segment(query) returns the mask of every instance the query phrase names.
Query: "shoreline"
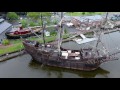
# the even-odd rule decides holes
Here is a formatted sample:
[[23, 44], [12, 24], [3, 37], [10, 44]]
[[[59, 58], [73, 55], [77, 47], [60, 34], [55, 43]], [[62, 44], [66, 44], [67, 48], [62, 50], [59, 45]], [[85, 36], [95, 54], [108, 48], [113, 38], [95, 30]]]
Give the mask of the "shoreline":
[[[10, 59], [15, 57], [20, 56], [20, 55], [25, 53], [24, 48], [22, 50], [18, 50], [13, 52], [7, 53], [0, 55], [0, 62], [3, 61]], [[120, 28], [116, 28], [118, 29], [106, 30], [104, 31], [103, 29], [104, 34], [106, 34], [114, 32], [120, 31]], [[69, 41], [71, 39], [69, 38], [65, 39], [64, 38], [63, 42]], [[52, 41], [47, 43], [51, 44], [55, 43], [53, 44], [57, 43], [54, 41]]]
[[20, 51], [21, 50], [13, 52], [7, 54], [1, 55], [0, 56], [0, 62], [1, 62], [14, 58], [18, 56], [20, 56], [26, 53], [24, 50]]

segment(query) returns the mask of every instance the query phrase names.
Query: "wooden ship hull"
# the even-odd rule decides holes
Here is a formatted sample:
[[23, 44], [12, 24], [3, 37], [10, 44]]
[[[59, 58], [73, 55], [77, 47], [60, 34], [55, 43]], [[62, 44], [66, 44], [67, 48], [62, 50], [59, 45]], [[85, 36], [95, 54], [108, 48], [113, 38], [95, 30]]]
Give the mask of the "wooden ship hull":
[[[26, 38], [31, 36], [35, 36], [35, 34], [33, 33], [21, 34], [17, 35], [11, 34], [8, 32], [6, 33], [5, 34], [8, 40], [9, 39], [20, 39], [22, 36], [22, 38]], [[40, 35], [41, 33], [40, 32], [36, 32], [36, 34]]]
[[97, 69], [100, 65], [101, 63], [106, 62], [111, 60], [115, 60], [119, 58], [105, 57], [107, 56], [99, 57], [89, 57], [91, 58], [84, 57], [80, 59], [71, 58], [71, 57], [66, 58], [60, 55], [58, 55], [58, 52], [54, 52], [54, 49], [52, 52], [52, 50], [49, 52], [44, 52], [46, 51], [42, 50], [42, 47], [34, 47], [36, 46], [32, 44], [34, 43], [30, 41], [24, 41], [23, 44], [25, 48], [25, 51], [32, 56], [33, 60], [34, 60], [44, 65], [52, 66], [57, 67], [65, 68], [70, 69], [82, 70], [87, 71], [91, 71]]

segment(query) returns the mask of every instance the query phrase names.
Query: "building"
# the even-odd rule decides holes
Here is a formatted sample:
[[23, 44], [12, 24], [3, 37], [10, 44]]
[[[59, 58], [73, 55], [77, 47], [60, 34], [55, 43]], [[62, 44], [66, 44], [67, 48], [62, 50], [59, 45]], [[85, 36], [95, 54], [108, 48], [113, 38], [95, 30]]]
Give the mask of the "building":
[[12, 28], [12, 24], [11, 24], [7, 22], [3, 19], [1, 17], [0, 22], [0, 45], [2, 41], [2, 40], [6, 38], [5, 32], [6, 34], [6, 32], [11, 30]]

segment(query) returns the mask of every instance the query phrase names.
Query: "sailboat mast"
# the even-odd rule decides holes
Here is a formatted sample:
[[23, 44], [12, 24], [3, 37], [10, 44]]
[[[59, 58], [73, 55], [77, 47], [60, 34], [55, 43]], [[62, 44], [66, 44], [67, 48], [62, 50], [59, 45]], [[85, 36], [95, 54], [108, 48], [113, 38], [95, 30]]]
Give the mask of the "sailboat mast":
[[103, 20], [103, 25], [105, 25], [108, 19], [109, 12], [106, 12], [105, 20]]
[[63, 33], [63, 29], [62, 22], [63, 16], [63, 12], [61, 12], [61, 21], [60, 30], [61, 28], [60, 33], [60, 46], [61, 46]]
[[62, 22], [63, 16], [63, 12], [61, 12], [61, 20], [59, 24], [60, 25], [60, 29], [58, 31], [58, 48], [59, 54], [61, 50], [60, 49], [62, 41]]
[[42, 29], [43, 33], [42, 32], [43, 36], [43, 42], [45, 46], [45, 36], [44, 32], [45, 26], [43, 23], [43, 16], [41, 12], [41, 19], [42, 27], [43, 31]]
[[[108, 12], [106, 12], [105, 21], [103, 19], [104, 23], [101, 25], [105, 25], [106, 21], [107, 23], [108, 16]], [[98, 35], [98, 40], [96, 46], [97, 49], [98, 44], [101, 40], [100, 41], [101, 32], [99, 36]]]
[[108, 12], [106, 12], [106, 15], [104, 24], [104, 26], [107, 21], [108, 19]]
[[[101, 41], [100, 36], [101, 38], [101, 31], [100, 34], [97, 35], [99, 35], [98, 38], [97, 42], [96, 47], [97, 48], [100, 41], [102, 43], [104, 50], [105, 48], [105, 51], [109, 53], [107, 50], [108, 49], [104, 47], [104, 45]], [[103, 19], [103, 25], [102, 23], [103, 27], [106, 23], [108, 18], [108, 12], [106, 12], [106, 16], [104, 21]], [[99, 52], [97, 51], [98, 56], [99, 56]]]

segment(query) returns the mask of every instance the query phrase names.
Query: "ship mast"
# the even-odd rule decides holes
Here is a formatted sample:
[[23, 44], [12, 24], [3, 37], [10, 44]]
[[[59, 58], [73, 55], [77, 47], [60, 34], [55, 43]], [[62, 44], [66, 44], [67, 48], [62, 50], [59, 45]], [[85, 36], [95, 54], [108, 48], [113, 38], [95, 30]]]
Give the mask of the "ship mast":
[[59, 55], [61, 50], [60, 49], [62, 41], [62, 36], [63, 32], [62, 28], [63, 30], [62, 26], [63, 16], [63, 12], [61, 12], [61, 20], [59, 24], [60, 28], [58, 30], [58, 49]]
[[107, 22], [108, 18], [108, 12], [106, 12], [106, 15], [105, 20], [103, 24], [104, 26], [106, 22]]
[[43, 37], [43, 43], [45, 46], [45, 36], [44, 32], [45, 26], [43, 21], [43, 17], [42, 13], [40, 14], [41, 18], [42, 27], [43, 31], [42, 29], [43, 33], [42, 31]]
[[[99, 35], [98, 38], [96, 46], [97, 49], [99, 42], [101, 42], [101, 44], [102, 44], [104, 49], [105, 49], [105, 51], [109, 53], [109, 52], [104, 46], [104, 45], [101, 41], [100, 37], [101, 35], [101, 31], [100, 34], [97, 35]], [[102, 24], [101, 22], [101, 25], [105, 25], [108, 19], [108, 12], [106, 12], [105, 21], [104, 19]], [[97, 50], [98, 56], [99, 54]]]

